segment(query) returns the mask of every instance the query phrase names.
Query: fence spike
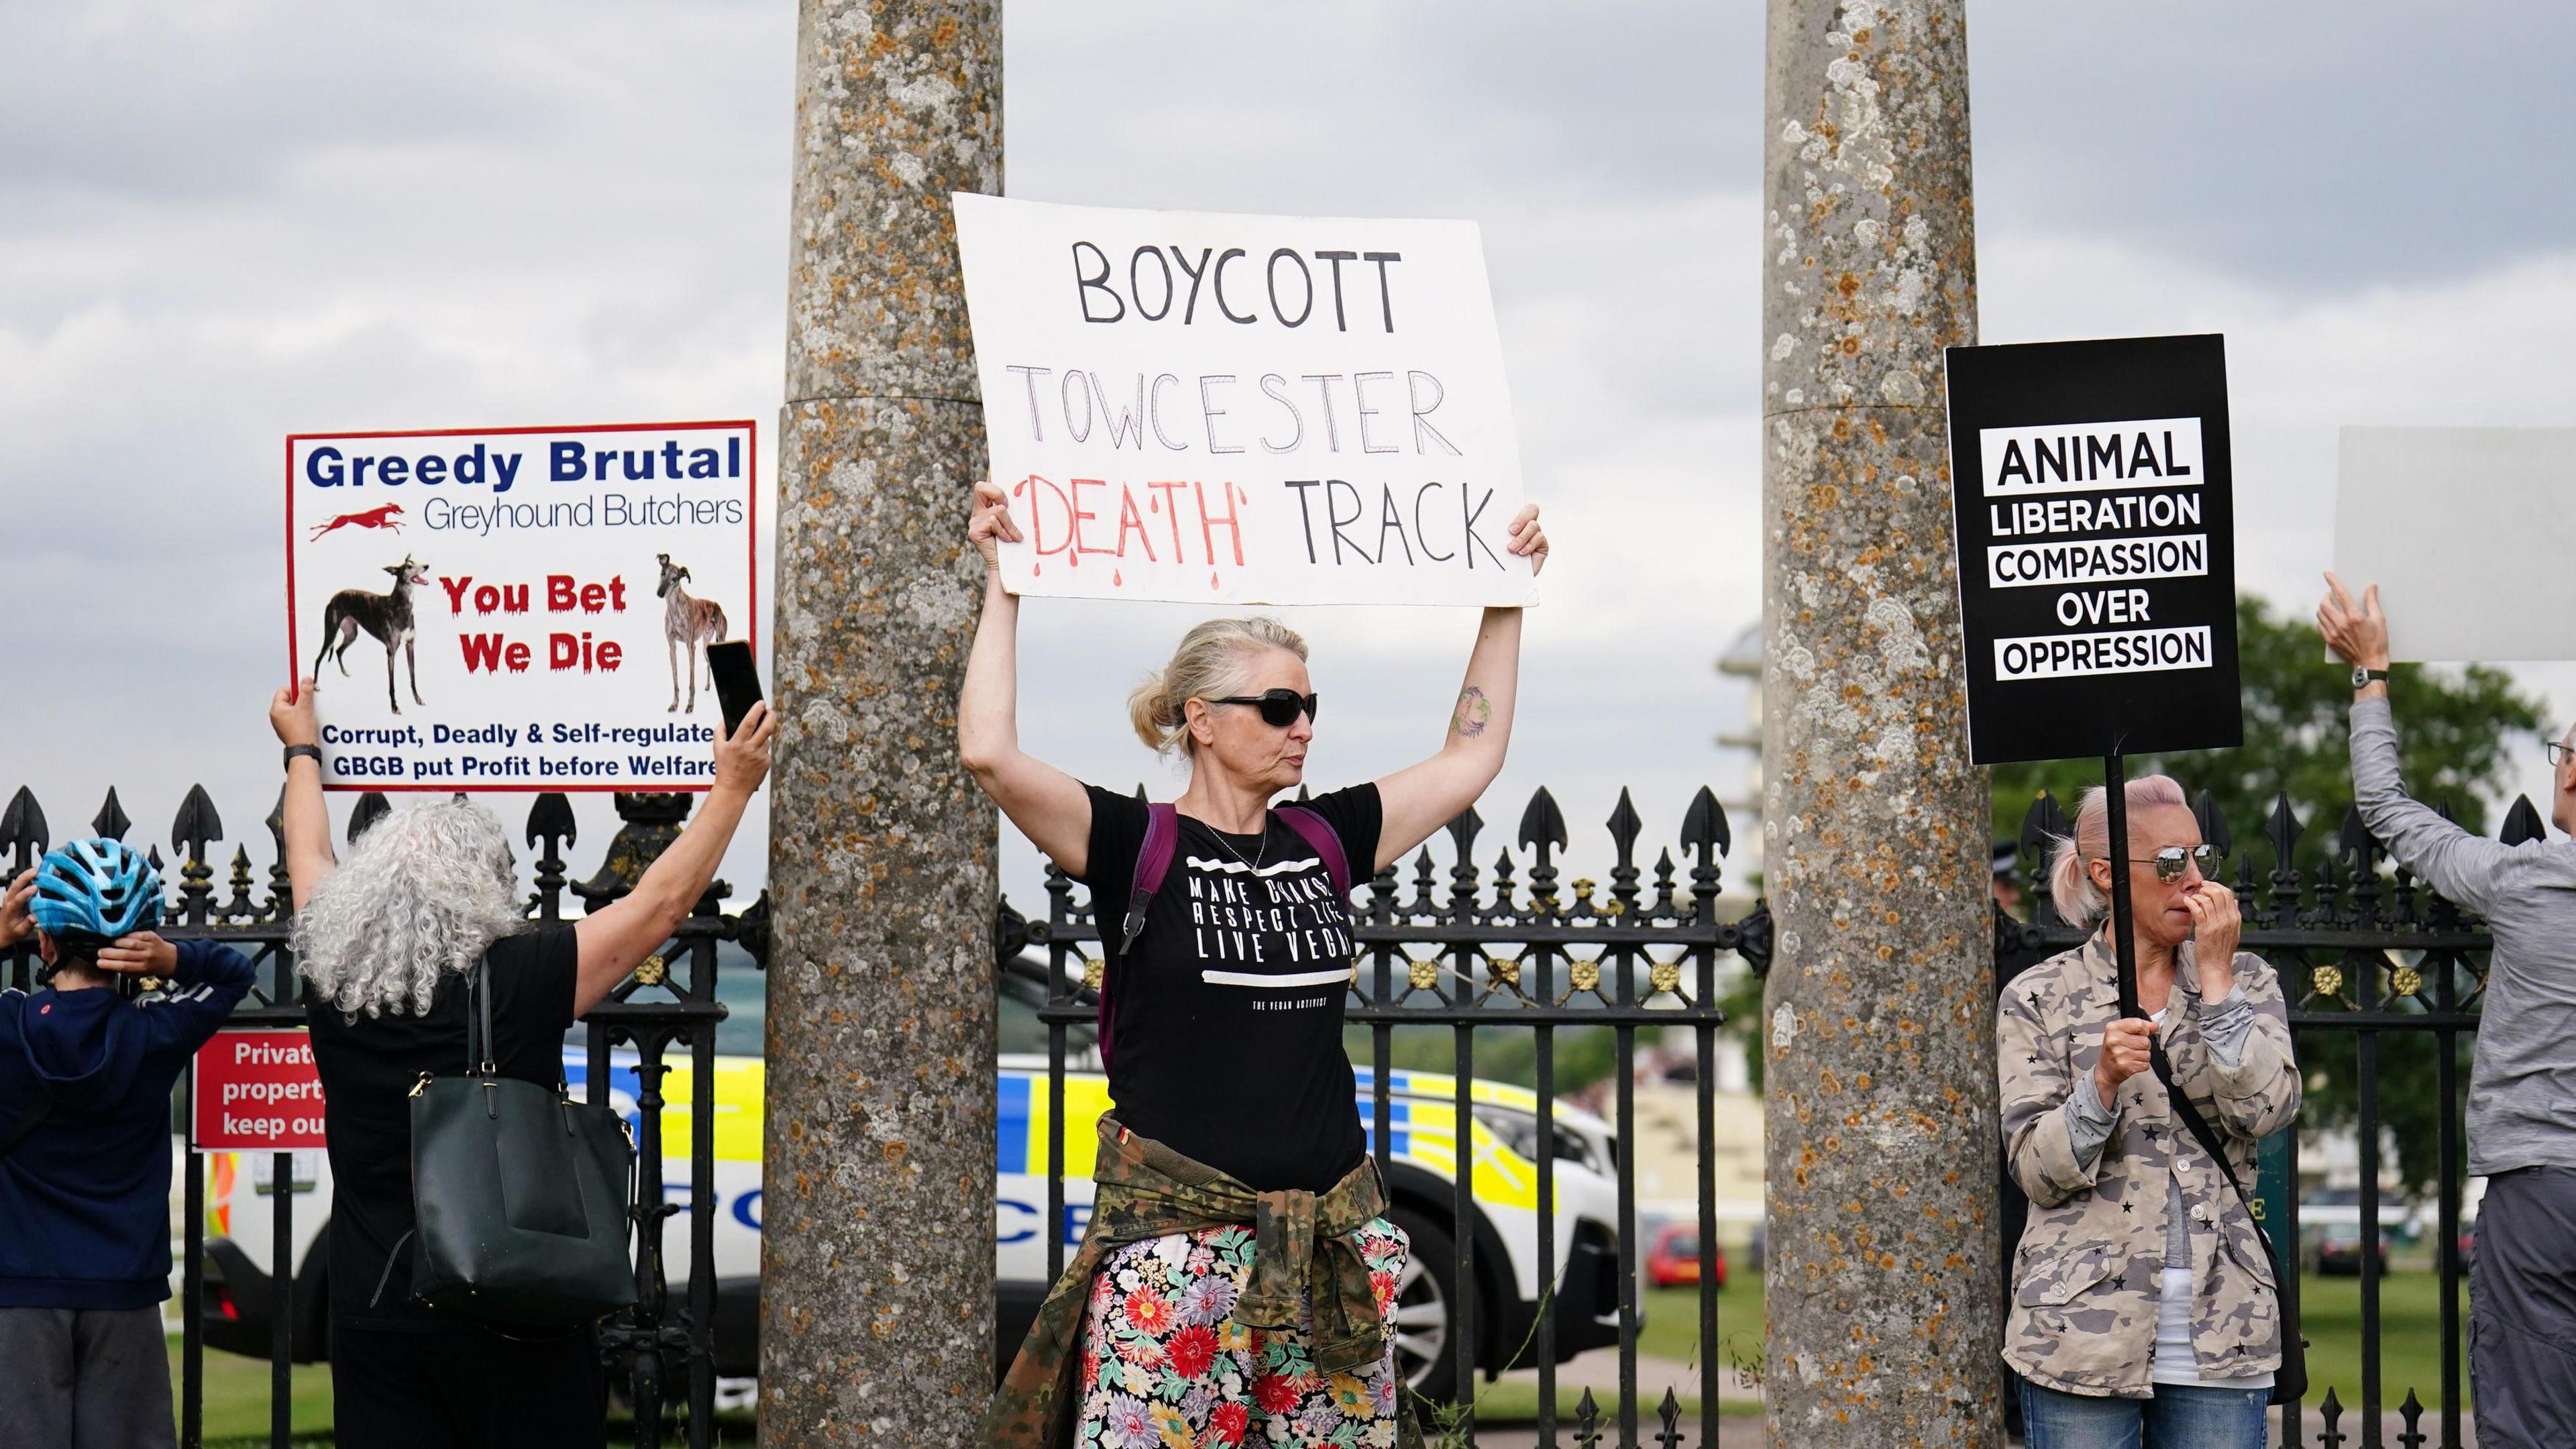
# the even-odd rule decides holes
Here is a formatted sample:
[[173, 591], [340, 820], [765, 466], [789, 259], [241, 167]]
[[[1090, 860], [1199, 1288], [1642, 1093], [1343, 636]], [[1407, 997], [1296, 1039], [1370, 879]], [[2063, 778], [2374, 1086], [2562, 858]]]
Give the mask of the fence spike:
[[1630, 791], [1623, 787], [1613, 813], [1605, 823], [1612, 834], [1617, 850], [1618, 864], [1633, 865], [1633, 844], [1642, 832], [1642, 821], [1635, 811]]
[[1576, 1408], [1576, 1449], [1596, 1449], [1602, 1432], [1599, 1422], [1600, 1411], [1591, 1388], [1587, 1386]]
[[10, 849], [16, 856], [16, 869], [32, 868], [49, 847], [48, 825], [40, 806], [28, 788], [22, 786], [15, 792], [4, 811], [0, 811], [0, 846]]
[[185, 847], [188, 859], [202, 861], [207, 843], [223, 838], [223, 829], [218, 812], [202, 784], [192, 785], [184, 799], [174, 820], [170, 838], [174, 848]]
[[2500, 842], [2508, 846], [2514, 846], [2533, 841], [2544, 841], [2547, 836], [2546, 827], [2527, 795], [2518, 795], [2506, 814], [2499, 836]]
[[1660, 1432], [1655, 1436], [1662, 1449], [1681, 1449], [1683, 1435], [1678, 1423], [1682, 1410], [1675, 1391], [1669, 1384], [1666, 1394], [1658, 1410], [1661, 1426]]
[[1485, 825], [1479, 813], [1471, 803], [1467, 808], [1449, 822], [1447, 829], [1456, 847], [1459, 860], [1463, 866], [1471, 859], [1475, 839]]
[[274, 849], [273, 861], [268, 876], [270, 898], [266, 918], [273, 921], [283, 921], [293, 913], [291, 877], [287, 867], [284, 839], [284, 811], [285, 787], [281, 786], [277, 801], [263, 823], [271, 836]]
[[1731, 825], [1722, 804], [1704, 784], [1693, 797], [1683, 817], [1680, 842], [1685, 853], [1713, 848], [1715, 853], [1722, 856], [1732, 852]]
[[2275, 867], [2271, 875], [2271, 895], [2276, 920], [2285, 924], [2297, 920], [2301, 878], [2295, 866], [2295, 847], [2306, 826], [2297, 818], [2287, 792], [2279, 792], [2265, 830], [2275, 854]]
[[1635, 811], [1629, 789], [1623, 787], [1618, 802], [1606, 824], [1613, 836], [1615, 851], [1611, 890], [1615, 910], [1624, 917], [1633, 914], [1639, 889], [1638, 880], [1640, 873], [1635, 863], [1635, 842], [1642, 832], [1642, 821]]
[[2410, 1387], [2405, 1400], [2398, 1411], [2402, 1426], [2398, 1439], [2400, 1449], [2421, 1449], [2426, 1437], [2421, 1429], [2420, 1421], [2424, 1411], [2415, 1391]]
[[1569, 842], [1569, 835], [1563, 815], [1551, 792], [1542, 785], [1533, 794], [1521, 817], [1518, 830], [1518, 843], [1524, 847], [1534, 849], [1544, 861], [1550, 851], [1565, 849]]
[[577, 844], [577, 822], [565, 792], [547, 791], [537, 795], [532, 804], [526, 826], [526, 844], [533, 849], [539, 847], [549, 838], [558, 839], [563, 847]]
[[1666, 848], [1659, 851], [1658, 861], [1654, 871], [1655, 897], [1650, 909], [1656, 919], [1672, 919], [1676, 916], [1675, 887], [1676, 868], [1670, 849]]
[[2286, 791], [2277, 794], [2275, 804], [2266, 826], [2266, 832], [2276, 857], [2276, 870], [2290, 870], [2297, 841], [2304, 832], [2305, 826], [2297, 817]]
[[2193, 810], [2205, 843], [2216, 845], [2222, 859], [2232, 852], [2232, 836], [2211, 792], [2204, 790], [2197, 795]]
[[366, 830], [391, 813], [390, 803], [382, 792], [370, 791], [361, 795], [353, 808], [347, 831], [347, 841], [353, 844]]
[[2344, 1412], [2333, 1387], [2329, 1386], [2319, 1412], [2324, 1423], [2318, 1438], [2319, 1449], [2340, 1449], [2347, 1437], [2340, 1427], [2340, 1420]]
[[1450, 872], [1451, 884], [1448, 909], [1451, 920], [1461, 924], [1473, 924], [1476, 918], [1479, 873], [1473, 857], [1474, 840], [1483, 827], [1481, 816], [1471, 805], [1450, 822], [1447, 828], [1456, 849], [1456, 859]]
[[100, 810], [92, 822], [94, 832], [100, 838], [120, 840], [132, 824], [120, 806], [116, 789], [111, 785]]
[[2018, 841], [2025, 856], [2042, 855], [2056, 839], [2071, 836], [2071, 823], [2052, 794], [2043, 790], [2025, 812]]

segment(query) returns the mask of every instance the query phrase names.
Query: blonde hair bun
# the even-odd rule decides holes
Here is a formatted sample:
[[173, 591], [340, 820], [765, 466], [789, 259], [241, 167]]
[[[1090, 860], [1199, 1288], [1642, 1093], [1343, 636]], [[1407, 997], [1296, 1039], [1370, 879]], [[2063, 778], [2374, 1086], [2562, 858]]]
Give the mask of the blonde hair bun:
[[1141, 741], [1158, 753], [1195, 752], [1186, 727], [1186, 702], [1192, 698], [1209, 699], [1240, 693], [1251, 661], [1270, 649], [1284, 650], [1305, 661], [1309, 654], [1303, 637], [1271, 617], [1208, 619], [1184, 634], [1166, 667], [1149, 673], [1129, 696], [1130, 721]]

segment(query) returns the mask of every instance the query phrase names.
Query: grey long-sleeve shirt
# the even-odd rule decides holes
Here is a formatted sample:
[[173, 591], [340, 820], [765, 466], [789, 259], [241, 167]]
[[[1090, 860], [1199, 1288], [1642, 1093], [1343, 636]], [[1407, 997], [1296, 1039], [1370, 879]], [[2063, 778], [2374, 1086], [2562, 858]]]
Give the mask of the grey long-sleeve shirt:
[[2562, 837], [2510, 847], [2468, 832], [2404, 794], [2390, 704], [2385, 700], [2357, 700], [2351, 710], [2351, 760], [2358, 807], [2365, 822], [2392, 855], [2449, 900], [2485, 917], [2495, 937], [2466, 1113], [2470, 1174], [2490, 1175], [2528, 1166], [2576, 1167], [2576, 840]]

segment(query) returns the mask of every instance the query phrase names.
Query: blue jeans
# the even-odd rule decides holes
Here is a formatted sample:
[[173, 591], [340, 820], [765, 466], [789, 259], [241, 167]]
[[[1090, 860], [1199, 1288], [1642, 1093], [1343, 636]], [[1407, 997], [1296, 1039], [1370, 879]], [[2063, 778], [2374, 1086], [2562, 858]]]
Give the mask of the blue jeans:
[[2269, 1389], [2225, 1389], [2159, 1384], [2152, 1400], [2079, 1396], [2049, 1389], [2025, 1380], [2021, 1383], [2026, 1449], [2265, 1449]]

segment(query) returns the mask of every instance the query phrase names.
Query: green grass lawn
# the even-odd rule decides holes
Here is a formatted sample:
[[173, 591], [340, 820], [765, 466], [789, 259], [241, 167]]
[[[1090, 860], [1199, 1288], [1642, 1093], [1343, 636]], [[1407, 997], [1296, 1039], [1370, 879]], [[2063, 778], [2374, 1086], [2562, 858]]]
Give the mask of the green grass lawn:
[[[2438, 1274], [2431, 1270], [2400, 1267], [2380, 1279], [2382, 1406], [2394, 1410], [2411, 1387], [2428, 1411], [2439, 1410], [2441, 1375]], [[2301, 1310], [2311, 1384], [2307, 1402], [2317, 1404], [2331, 1385], [2341, 1403], [2350, 1408], [2361, 1404], [2361, 1323], [2359, 1278], [2301, 1275]], [[2458, 1289], [2463, 1413], [2468, 1401], [2466, 1369], [2467, 1288], [2464, 1281]]]
[[[1721, 1414], [1756, 1415], [1761, 1411], [1744, 1372], [1758, 1373], [1761, 1360], [1762, 1290], [1760, 1275], [1738, 1271], [1718, 1295], [1720, 1351], [1714, 1357], [1719, 1373]], [[1641, 1301], [1646, 1320], [1639, 1339], [1640, 1356], [1689, 1364], [1698, 1362], [1699, 1324], [1697, 1289], [1650, 1290]], [[1539, 1401], [1534, 1382], [1507, 1380], [1477, 1387], [1477, 1422], [1489, 1426], [1535, 1422]], [[1652, 1425], [1668, 1386], [1650, 1372], [1640, 1371], [1641, 1423]], [[1584, 1389], [1559, 1383], [1558, 1421], [1570, 1426]], [[1595, 1388], [1592, 1392], [1605, 1424], [1617, 1421], [1617, 1392]], [[1695, 1419], [1700, 1408], [1697, 1396], [1681, 1398], [1686, 1422]]]
[[[269, 1362], [209, 1349], [204, 1352], [203, 1427], [208, 1448], [267, 1444], [270, 1425], [271, 1373]], [[331, 1394], [328, 1365], [296, 1365], [291, 1377], [291, 1423], [298, 1444], [330, 1444], [331, 1440]], [[181, 1382], [182, 1339], [174, 1334], [167, 1341], [175, 1408]]]
[[[2402, 1267], [2381, 1279], [2383, 1402], [2392, 1409], [2412, 1387], [2429, 1412], [2438, 1409], [2440, 1371], [2437, 1279], [2430, 1270]], [[2301, 1293], [2311, 1379], [2310, 1404], [2318, 1403], [2330, 1386], [2345, 1405], [2360, 1404], [2360, 1286], [2357, 1278], [2302, 1275]], [[268, 1363], [210, 1350], [206, 1353], [205, 1426], [207, 1444], [225, 1449], [267, 1442], [270, 1379]], [[1762, 1367], [1762, 1278], [1739, 1270], [1719, 1296], [1719, 1351], [1714, 1355], [1725, 1414], [1758, 1414], [1745, 1383]], [[1649, 1291], [1642, 1303], [1647, 1317], [1639, 1345], [1641, 1355], [1685, 1363], [1699, 1362], [1699, 1324], [1695, 1289]], [[293, 1424], [298, 1444], [329, 1445], [331, 1395], [327, 1365], [304, 1365], [293, 1370]], [[1535, 1420], [1537, 1397], [1534, 1384], [1504, 1382], [1478, 1386], [1478, 1421], [1490, 1426]], [[717, 1423], [719, 1443], [752, 1443], [752, 1415], [726, 1414]], [[1642, 1415], [1649, 1424], [1667, 1385], [1641, 1381]], [[1560, 1422], [1570, 1423], [1580, 1388], [1560, 1393]], [[1605, 1421], [1616, 1420], [1615, 1393], [1594, 1391]], [[180, 1340], [169, 1339], [174, 1391], [178, 1383]], [[624, 1441], [623, 1415], [617, 1415], [611, 1442]], [[2467, 1315], [2466, 1286], [2459, 1293], [2463, 1326]], [[1685, 1413], [1696, 1416], [1697, 1400], [1684, 1400]]]

